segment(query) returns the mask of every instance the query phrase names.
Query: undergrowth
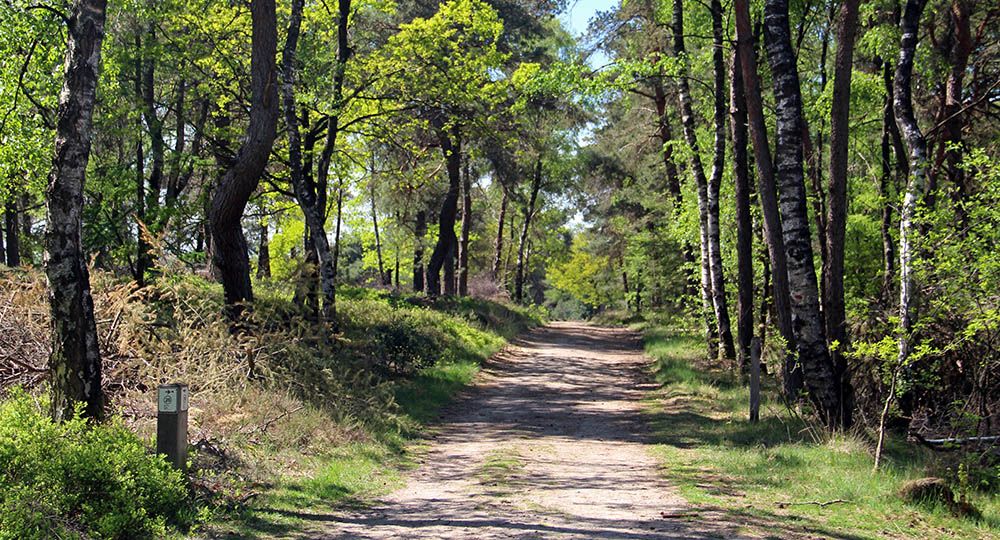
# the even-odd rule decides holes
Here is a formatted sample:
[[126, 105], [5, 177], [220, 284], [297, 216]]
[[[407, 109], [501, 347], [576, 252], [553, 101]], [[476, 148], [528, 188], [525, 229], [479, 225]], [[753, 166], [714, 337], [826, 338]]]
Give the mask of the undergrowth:
[[[141, 289], [101, 272], [92, 275], [99, 338], [105, 365], [105, 388], [122, 432], [134, 433], [150, 447], [155, 431], [155, 386], [170, 381], [190, 384], [189, 439], [192, 446], [188, 500], [212, 515], [209, 535], [248, 537], [301, 529], [312, 515], [334, 504], [359, 504], [392, 488], [411, 461], [417, 440], [454, 394], [470, 382], [482, 362], [520, 332], [542, 322], [542, 312], [479, 299], [431, 299], [360, 288], [344, 288], [338, 295], [338, 329], [310, 320], [294, 302], [289, 284], [258, 282], [254, 307], [235, 334], [222, 316], [222, 287], [193, 275], [162, 275], [154, 285]], [[43, 391], [48, 344], [44, 278], [38, 272], [11, 270], [0, 273], [0, 296], [7, 302], [0, 312], [0, 388], [27, 387], [35, 396]]]
[[761, 421], [755, 425], [747, 422], [748, 391], [730, 371], [709, 367], [704, 359], [704, 340], [685, 332], [650, 325], [645, 331], [646, 352], [654, 359], [654, 376], [662, 387], [646, 401], [658, 442], [655, 451], [663, 463], [664, 473], [691, 503], [706, 510], [721, 508], [749, 532], [769, 538], [816, 537], [850, 539], [885, 538], [1000, 538], [1000, 501], [996, 494], [972, 491], [966, 495], [984, 514], [981, 520], [953, 517], [944, 507], [911, 506], [896, 496], [904, 481], [931, 475], [947, 474], [926, 450], [898, 439], [890, 439], [883, 468], [873, 472], [873, 446], [870, 433], [829, 434], [783, 406], [774, 380], [766, 380], [762, 394]]

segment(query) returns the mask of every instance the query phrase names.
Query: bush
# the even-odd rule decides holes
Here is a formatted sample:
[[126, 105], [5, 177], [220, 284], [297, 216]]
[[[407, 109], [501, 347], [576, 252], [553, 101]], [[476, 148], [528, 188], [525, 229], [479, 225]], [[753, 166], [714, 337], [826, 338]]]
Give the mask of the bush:
[[0, 406], [0, 539], [65, 538], [83, 537], [100, 538], [151, 538], [167, 535], [169, 527], [186, 526], [192, 522], [193, 514], [183, 477], [160, 457], [150, 454], [141, 441], [117, 419], [103, 425], [91, 426], [78, 417], [62, 423], [54, 423], [44, 411], [45, 397], [37, 399], [20, 389], [12, 389]]

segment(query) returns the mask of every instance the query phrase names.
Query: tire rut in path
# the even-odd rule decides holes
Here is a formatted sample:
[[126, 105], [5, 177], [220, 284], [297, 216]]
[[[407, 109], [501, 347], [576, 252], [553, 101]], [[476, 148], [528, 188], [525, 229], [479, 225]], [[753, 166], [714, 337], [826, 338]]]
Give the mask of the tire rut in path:
[[649, 387], [639, 337], [627, 330], [574, 323], [555, 323], [528, 333], [487, 365], [473, 389], [445, 411], [438, 434], [403, 488], [381, 499], [373, 507], [324, 517], [324, 530], [307, 535], [328, 540], [351, 539], [591, 539], [734, 538], [733, 526], [704, 514], [692, 521], [671, 516], [691, 511], [659, 474], [656, 460], [646, 451], [652, 442], [642, 414], [641, 398]]

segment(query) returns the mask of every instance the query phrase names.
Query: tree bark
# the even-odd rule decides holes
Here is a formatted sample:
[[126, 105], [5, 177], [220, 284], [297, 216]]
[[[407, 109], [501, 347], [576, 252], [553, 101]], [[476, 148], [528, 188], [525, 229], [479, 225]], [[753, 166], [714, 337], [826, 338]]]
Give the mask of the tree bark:
[[667, 179], [668, 190], [674, 202], [675, 206], [679, 207], [682, 199], [680, 180], [673, 157], [673, 136], [667, 109], [667, 99], [662, 77], [655, 77], [653, 81], [654, 99], [658, 122], [658, 132], [662, 147], [661, 154]]
[[[438, 239], [428, 264], [427, 273], [427, 293], [433, 296], [441, 294], [454, 295], [455, 291], [454, 270], [454, 262], [458, 240], [454, 231], [461, 180], [461, 163], [462, 159], [461, 136], [458, 127], [453, 127], [447, 132], [442, 131], [439, 135], [442, 151], [446, 160], [447, 173], [449, 180], [449, 188], [442, 202], [438, 223], [439, 224]], [[443, 292], [441, 282], [442, 269], [444, 276]]]
[[840, 12], [835, 61], [830, 126], [830, 173], [828, 182], [827, 215], [825, 223], [826, 258], [822, 267], [824, 276], [823, 313], [835, 376], [840, 386], [841, 411], [853, 411], [853, 393], [844, 352], [848, 346], [849, 338], [846, 319], [844, 281], [845, 245], [848, 199], [848, 156], [850, 133], [850, 101], [854, 46], [858, 20], [859, 0], [844, 0]]
[[258, 262], [257, 275], [257, 279], [266, 279], [271, 277], [270, 258], [268, 231], [267, 223], [264, 218], [261, 218], [259, 224]]
[[917, 300], [917, 291], [912, 274], [913, 252], [913, 235], [917, 232], [913, 224], [914, 214], [928, 182], [927, 155], [926, 140], [917, 123], [912, 106], [911, 84], [915, 53], [918, 41], [919, 21], [927, 0], [907, 0], [900, 25], [902, 37], [899, 58], [896, 69], [894, 85], [894, 111], [898, 128], [904, 138], [909, 151], [909, 175], [900, 214], [899, 265], [900, 279], [899, 313], [900, 317], [900, 330], [898, 344], [898, 365], [904, 365], [910, 353], [910, 337], [915, 320], [914, 306]]
[[960, 226], [963, 231], [967, 227], [968, 217], [963, 202], [969, 190], [966, 178], [966, 173], [962, 166], [964, 147], [962, 133], [965, 126], [965, 120], [962, 111], [963, 80], [968, 67], [968, 62], [975, 45], [972, 37], [970, 25], [971, 11], [969, 0], [952, 0], [949, 13], [953, 33], [953, 42], [948, 55], [950, 67], [945, 87], [945, 96], [942, 113], [944, 117], [944, 128], [942, 146], [947, 164], [947, 175], [954, 188], [951, 192]]
[[750, 208], [750, 182], [748, 160], [748, 135], [746, 103], [740, 66], [739, 50], [736, 49], [731, 76], [730, 104], [731, 124], [734, 153], [734, 168], [737, 239], [738, 292], [737, 311], [738, 361], [741, 371], [745, 373], [750, 367], [751, 342], [753, 338], [753, 314], [754, 288], [753, 277], [752, 220]]
[[502, 196], [500, 209], [497, 224], [497, 234], [495, 239], [494, 254], [491, 270], [491, 278], [494, 283], [499, 283], [499, 279], [502, 261], [504, 244], [504, 228], [508, 204], [508, 197], [507, 190], [501, 186]]
[[72, 417], [76, 404], [82, 403], [84, 417], [99, 420], [104, 416], [104, 397], [102, 389], [101, 363], [88, 270], [81, 243], [84, 184], [91, 143], [92, 119], [98, 81], [106, 10], [106, 0], [75, 0], [68, 23], [69, 35], [64, 67], [64, 79], [58, 105], [54, 158], [47, 189], [46, 265], [51, 315], [52, 350], [49, 361], [53, 419], [62, 420]]
[[850, 426], [850, 411], [841, 406], [841, 389], [837, 381], [827, 346], [826, 333], [821, 313], [808, 218], [802, 155], [803, 113], [796, 59], [792, 48], [789, 29], [788, 0], [765, 0], [764, 15], [766, 50], [772, 73], [777, 115], [776, 128], [777, 137], [775, 159], [782, 230], [785, 247], [793, 323], [798, 355], [806, 388], [824, 423], [831, 427]]
[[8, 267], [16, 267], [21, 265], [19, 229], [18, 224], [19, 209], [16, 202], [12, 200], [6, 203], [5, 208], [6, 250], [6, 263]]
[[[137, 119], [136, 132], [135, 160], [136, 216], [136, 259], [133, 271], [133, 277], [138, 287], [143, 287], [145, 283], [145, 274], [151, 265], [150, 254], [150, 246], [147, 242], [144, 227], [146, 223], [147, 194], [145, 172], [145, 159], [142, 133], [143, 129], [143, 119], [141, 114]], [[137, 30], [135, 37], [136, 56], [134, 70], [134, 89], [136, 98], [144, 107], [142, 45], [142, 39], [140, 34]]]
[[267, 164], [276, 133], [279, 110], [275, 55], [277, 47], [276, 17], [274, 0], [251, 0], [252, 31], [251, 46], [251, 103], [249, 124], [245, 141], [232, 164], [221, 177], [212, 200], [210, 219], [212, 232], [213, 258], [222, 282], [228, 315], [235, 320], [242, 313], [239, 304], [253, 301], [247, 243], [240, 223], [247, 202], [257, 186]]
[[725, 165], [726, 143], [726, 71], [723, 52], [723, 35], [722, 6], [720, 0], [711, 0], [711, 10], [713, 37], [714, 104], [713, 122], [714, 126], [714, 146], [712, 167], [707, 186], [707, 220], [709, 263], [711, 275], [713, 304], [724, 360], [736, 360], [726, 292], [721, 248], [720, 213], [720, 188]]
[[469, 265], [469, 255], [468, 253], [472, 219], [471, 176], [471, 168], [467, 158], [462, 183], [462, 218], [459, 242], [458, 273], [458, 292], [459, 296], [468, 296]]
[[372, 220], [375, 237], [375, 244], [377, 259], [377, 263], [380, 283], [384, 286], [391, 285], [391, 276], [387, 277], [385, 270], [382, 249], [382, 245], [378, 222], [376, 203], [374, 180], [374, 162], [372, 171], [373, 177], [369, 187], [370, 195], [370, 201]]
[[308, 237], [319, 267], [320, 283], [323, 298], [322, 309], [323, 320], [334, 321], [336, 317], [336, 276], [333, 264], [333, 260], [325, 228], [325, 209], [318, 206], [315, 186], [309, 185], [303, 171], [302, 160], [302, 147], [294, 91], [296, 76], [296, 51], [300, 30], [304, 0], [292, 0], [288, 31], [282, 55], [282, 92], [289, 145], [289, 165], [291, 181], [295, 195], [308, 227]]
[[347, 63], [354, 52], [349, 46], [348, 35], [351, 7], [352, 0], [338, 0], [337, 37], [338, 46], [337, 59], [334, 74], [331, 101], [336, 109], [327, 119], [326, 138], [317, 161], [317, 171], [315, 188], [317, 205], [323, 212], [325, 218], [326, 214], [328, 179], [329, 170], [339, 131], [339, 126], [340, 115], [344, 105], [343, 89], [346, 76]]
[[415, 239], [413, 265], [413, 286], [414, 292], [425, 292], [425, 272], [423, 260], [424, 250], [424, 242], [427, 231], [426, 211], [422, 209], [417, 211], [415, 218]]
[[[763, 111], [760, 81], [757, 71], [756, 53], [754, 48], [747, 0], [735, 0], [735, 10], [737, 45], [740, 51], [740, 65], [744, 83], [750, 134], [753, 144], [754, 160], [758, 174], [758, 192], [762, 211], [764, 235], [767, 241], [774, 305], [777, 325], [789, 352], [782, 365], [783, 382], [785, 397], [789, 402], [797, 400], [803, 387], [802, 371], [792, 351], [797, 350], [792, 324], [791, 304], [787, 268], [786, 254], [777, 199], [774, 172]], [[762, 309], [762, 318], [768, 312]]]
[[[891, 133], [895, 125], [895, 117], [893, 111], [893, 102], [892, 75], [889, 63], [885, 62], [882, 69], [886, 95], [883, 106], [883, 120], [881, 138], [881, 173], [879, 181], [879, 193], [882, 208], [881, 227], [883, 266], [883, 275], [881, 292], [883, 304], [887, 306], [892, 295], [895, 272], [895, 245], [891, 234], [893, 214], [890, 190], [893, 174]], [[896, 160], [905, 160], [904, 156], [897, 156]]]
[[711, 257], [709, 223], [708, 181], [699, 155], [692, 101], [688, 81], [688, 66], [685, 49], [683, 30], [683, 0], [673, 0], [673, 25], [674, 55], [684, 63], [677, 81], [683, 131], [685, 140], [691, 149], [690, 156], [690, 165], [696, 181], [698, 199], [701, 265], [701, 293], [706, 331], [707, 350], [710, 358], [718, 358], [719, 352], [718, 345], [719, 331], [722, 326], [718, 323], [711, 267]]
[[534, 216], [537, 199], [540, 190], [542, 177], [542, 162], [540, 156], [536, 161], [534, 173], [528, 202], [523, 211], [523, 222], [518, 245], [518, 249], [515, 278], [515, 301], [521, 303], [523, 299], [524, 276], [526, 264], [526, 249], [528, 241], [531, 223]]

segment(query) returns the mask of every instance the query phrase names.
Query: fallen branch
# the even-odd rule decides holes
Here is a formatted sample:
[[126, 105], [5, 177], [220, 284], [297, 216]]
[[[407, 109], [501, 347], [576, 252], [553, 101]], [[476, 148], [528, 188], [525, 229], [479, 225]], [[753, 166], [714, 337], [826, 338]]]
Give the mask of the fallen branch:
[[778, 502], [776, 503], [779, 508], [784, 508], [789, 506], [798, 505], [816, 505], [820, 507], [825, 507], [833, 504], [844, 503], [848, 503], [852, 502], [847, 500], [841, 499], [837, 499], [823, 502], [819, 501], [812, 501], [790, 502]]

